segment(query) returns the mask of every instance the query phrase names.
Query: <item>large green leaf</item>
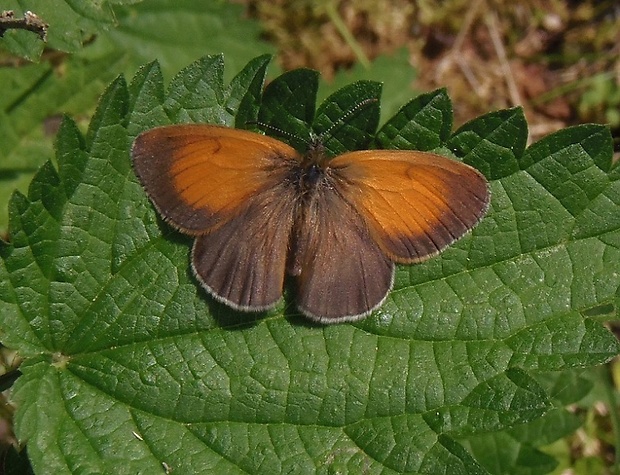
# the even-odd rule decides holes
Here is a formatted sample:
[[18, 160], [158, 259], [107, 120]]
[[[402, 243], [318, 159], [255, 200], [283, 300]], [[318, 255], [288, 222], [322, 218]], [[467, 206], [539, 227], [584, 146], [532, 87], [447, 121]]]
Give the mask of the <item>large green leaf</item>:
[[132, 5], [114, 8], [116, 25], [102, 34], [97, 49], [111, 49], [126, 52], [129, 58], [129, 71], [134, 72], [139, 65], [157, 59], [166, 77], [173, 74], [187, 64], [207, 54], [225, 53], [227, 60], [227, 73], [231, 76], [242, 68], [244, 64], [257, 55], [276, 52], [274, 47], [260, 38], [261, 30], [259, 22], [248, 18], [243, 6], [227, 0], [212, 0], [208, 1], [196, 0], [150, 0]]
[[[367, 98], [350, 93], [358, 89], [372, 96], [375, 85], [365, 81], [335, 94], [314, 113], [296, 114], [295, 100], [274, 113], [274, 97], [266, 102], [270, 114], [257, 110], [267, 59], [256, 58], [226, 87], [223, 82], [221, 57], [207, 57], [182, 71], [166, 92], [157, 63], [142, 68], [128, 87], [121, 78], [109, 86], [84, 138], [73, 123], [65, 119], [57, 138], [57, 169], [47, 163], [34, 178], [27, 195], [15, 194], [10, 202], [10, 244], [0, 245], [0, 310], [3, 342], [25, 358], [15, 387], [16, 433], [26, 444], [36, 473], [155, 473], [165, 466], [179, 473], [501, 473], [507, 459], [481, 450], [480, 440], [510, 441], [517, 465], [539, 474], [554, 464], [526, 441], [522, 428], [545, 417], [565, 420], [554, 391], [538, 381], [540, 371], [564, 371], [603, 363], [619, 352], [618, 342], [601, 324], [583, 315], [595, 307], [614, 304], [620, 285], [620, 188], [617, 168], [612, 169], [610, 132], [599, 126], [576, 127], [548, 137], [524, 151], [525, 123], [519, 109], [481, 116], [449, 136], [449, 101], [441, 90], [404, 107], [376, 137], [383, 147], [419, 143], [416, 131], [427, 129], [435, 150], [454, 153], [492, 177], [492, 209], [475, 230], [439, 256], [425, 263], [398, 267], [394, 289], [383, 306], [362, 322], [329, 326], [314, 325], [300, 318], [288, 293], [277, 308], [264, 314], [237, 313], [209, 298], [188, 271], [190, 240], [168, 228], [153, 210], [131, 169], [129, 151], [134, 137], [142, 130], [172, 121], [205, 120], [229, 125], [268, 114], [281, 125], [306, 119], [305, 129], [313, 133], [340, 128], [340, 120], [329, 111], [355, 109]], [[377, 115], [363, 107], [343, 120], [363, 138]], [[291, 83], [289, 74], [271, 84], [274, 90]], [[316, 89], [298, 96], [304, 108]]]

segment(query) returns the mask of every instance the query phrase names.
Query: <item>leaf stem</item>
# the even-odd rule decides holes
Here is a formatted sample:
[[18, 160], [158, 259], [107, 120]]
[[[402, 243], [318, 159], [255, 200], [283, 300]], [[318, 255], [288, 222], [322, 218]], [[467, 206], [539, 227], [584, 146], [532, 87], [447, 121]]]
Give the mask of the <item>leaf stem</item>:
[[347, 44], [352, 50], [357, 59], [366, 69], [370, 69], [370, 61], [359, 44], [355, 39], [345, 24], [337, 11], [333, 1], [330, 1], [325, 4], [326, 13], [330, 20], [332, 22]]

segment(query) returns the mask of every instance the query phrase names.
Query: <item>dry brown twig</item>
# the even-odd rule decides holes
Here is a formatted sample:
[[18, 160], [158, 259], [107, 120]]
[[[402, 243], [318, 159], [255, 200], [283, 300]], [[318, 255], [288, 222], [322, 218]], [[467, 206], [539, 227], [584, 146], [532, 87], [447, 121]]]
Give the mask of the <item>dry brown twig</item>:
[[10, 10], [0, 12], [0, 37], [3, 37], [5, 32], [11, 29], [20, 29], [30, 31], [36, 33], [45, 42], [47, 38], [47, 30], [49, 25], [43, 21], [35, 14], [29, 11], [25, 11], [23, 18], [15, 18], [14, 12]]
[[517, 106], [522, 105], [521, 95], [520, 95], [503, 43], [503, 41], [497, 27], [497, 15], [493, 10], [489, 10], [485, 15], [485, 22], [487, 26], [495, 52], [499, 61], [502, 71], [509, 93], [512, 106]]
[[451, 64], [456, 63], [473, 90], [479, 95], [480, 84], [467, 62], [463, 57], [461, 53], [465, 39], [473, 24], [478, 15], [478, 11], [483, 4], [485, 0], [475, 0], [471, 7], [467, 12], [462, 25], [455, 40], [450, 52], [437, 66], [435, 73], [435, 82], [442, 82], [443, 75], [451, 68]]

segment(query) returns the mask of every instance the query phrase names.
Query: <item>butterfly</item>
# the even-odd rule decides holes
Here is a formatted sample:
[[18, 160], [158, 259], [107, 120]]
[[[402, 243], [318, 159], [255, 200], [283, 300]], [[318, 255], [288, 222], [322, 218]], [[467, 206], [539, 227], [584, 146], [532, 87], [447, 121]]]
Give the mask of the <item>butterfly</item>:
[[131, 153], [135, 172], [151, 201], [165, 221], [182, 233], [195, 238], [191, 254], [191, 264], [197, 280], [211, 296], [236, 310], [263, 311], [272, 308], [281, 298], [286, 273], [295, 280], [295, 302], [300, 312], [314, 321], [329, 323], [360, 320], [381, 305], [392, 288], [396, 263], [410, 264], [422, 261], [436, 254], [472, 229], [486, 213], [490, 198], [488, 183], [480, 172], [464, 163], [431, 153], [408, 150], [365, 150], [349, 152], [330, 158], [318, 140], [303, 155], [283, 141], [251, 131], [206, 124], [160, 126], [140, 134], [134, 142]]

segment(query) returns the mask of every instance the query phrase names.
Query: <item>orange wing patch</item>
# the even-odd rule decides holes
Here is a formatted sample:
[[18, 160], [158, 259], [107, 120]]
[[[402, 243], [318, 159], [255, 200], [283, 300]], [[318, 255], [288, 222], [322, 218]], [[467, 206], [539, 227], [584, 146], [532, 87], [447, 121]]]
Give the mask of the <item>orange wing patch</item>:
[[394, 261], [404, 263], [420, 261], [437, 253], [469, 231], [483, 216], [489, 204], [489, 193], [486, 180], [479, 172], [465, 164], [435, 154], [412, 151], [392, 151], [380, 150], [352, 152], [337, 157], [330, 162], [330, 166], [343, 178], [348, 195], [368, 223], [373, 237], [384, 252]]

